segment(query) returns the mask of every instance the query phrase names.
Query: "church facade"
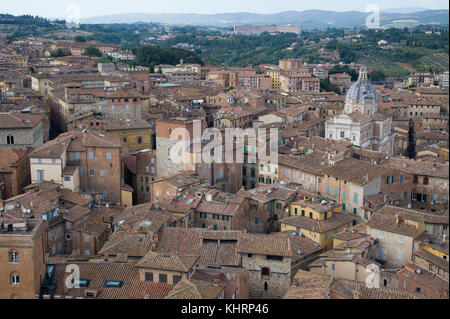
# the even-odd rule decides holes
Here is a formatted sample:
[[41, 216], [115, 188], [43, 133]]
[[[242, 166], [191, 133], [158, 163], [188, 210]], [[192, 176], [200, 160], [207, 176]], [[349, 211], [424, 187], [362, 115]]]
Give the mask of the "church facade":
[[327, 120], [325, 124], [325, 137], [335, 140], [350, 139], [354, 145], [368, 149], [385, 153], [390, 156], [393, 152], [394, 138], [392, 131], [392, 118], [378, 112], [378, 95], [376, 89], [368, 79], [367, 68], [362, 66], [359, 73], [358, 81], [353, 84], [347, 92], [345, 105], [343, 113], [337, 115]]

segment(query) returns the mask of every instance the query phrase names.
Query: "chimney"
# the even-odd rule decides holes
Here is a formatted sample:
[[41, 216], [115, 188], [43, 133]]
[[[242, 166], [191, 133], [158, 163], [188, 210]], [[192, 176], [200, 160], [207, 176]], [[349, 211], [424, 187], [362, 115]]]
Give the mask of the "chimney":
[[365, 176], [365, 182], [368, 183], [369, 181], [369, 176], [368, 172]]
[[396, 214], [395, 217], [395, 222], [396, 224], [400, 224], [400, 219], [398, 214]]
[[388, 200], [388, 194], [384, 194], [384, 202], [385, 204]]

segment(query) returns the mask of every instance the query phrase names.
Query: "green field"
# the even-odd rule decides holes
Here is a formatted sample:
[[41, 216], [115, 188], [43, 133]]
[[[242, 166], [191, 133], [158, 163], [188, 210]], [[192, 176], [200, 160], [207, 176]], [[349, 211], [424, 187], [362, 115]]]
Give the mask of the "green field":
[[425, 63], [431, 66], [431, 67], [434, 71], [439, 72], [445, 71], [449, 69], [449, 57], [448, 53], [440, 52], [441, 53], [436, 53], [424, 56], [425, 57], [420, 58], [420, 61]]

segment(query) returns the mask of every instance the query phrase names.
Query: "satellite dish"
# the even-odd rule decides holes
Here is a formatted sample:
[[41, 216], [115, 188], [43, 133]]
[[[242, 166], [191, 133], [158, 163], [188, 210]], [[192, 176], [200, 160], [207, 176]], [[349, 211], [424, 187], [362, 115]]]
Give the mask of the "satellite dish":
[[421, 274], [421, 270], [419, 267], [417, 270], [416, 268], [416, 273], [419, 274]]

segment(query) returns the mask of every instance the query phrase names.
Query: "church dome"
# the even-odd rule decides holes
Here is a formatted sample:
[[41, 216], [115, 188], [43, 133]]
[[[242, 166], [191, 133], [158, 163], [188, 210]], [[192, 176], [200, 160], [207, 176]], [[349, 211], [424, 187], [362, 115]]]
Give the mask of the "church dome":
[[368, 79], [367, 68], [364, 66], [362, 66], [359, 72], [359, 76], [358, 81], [353, 84], [349, 89], [347, 93], [346, 100], [355, 103], [361, 103], [361, 104], [377, 102], [378, 100], [378, 95], [376, 90], [372, 83]]

